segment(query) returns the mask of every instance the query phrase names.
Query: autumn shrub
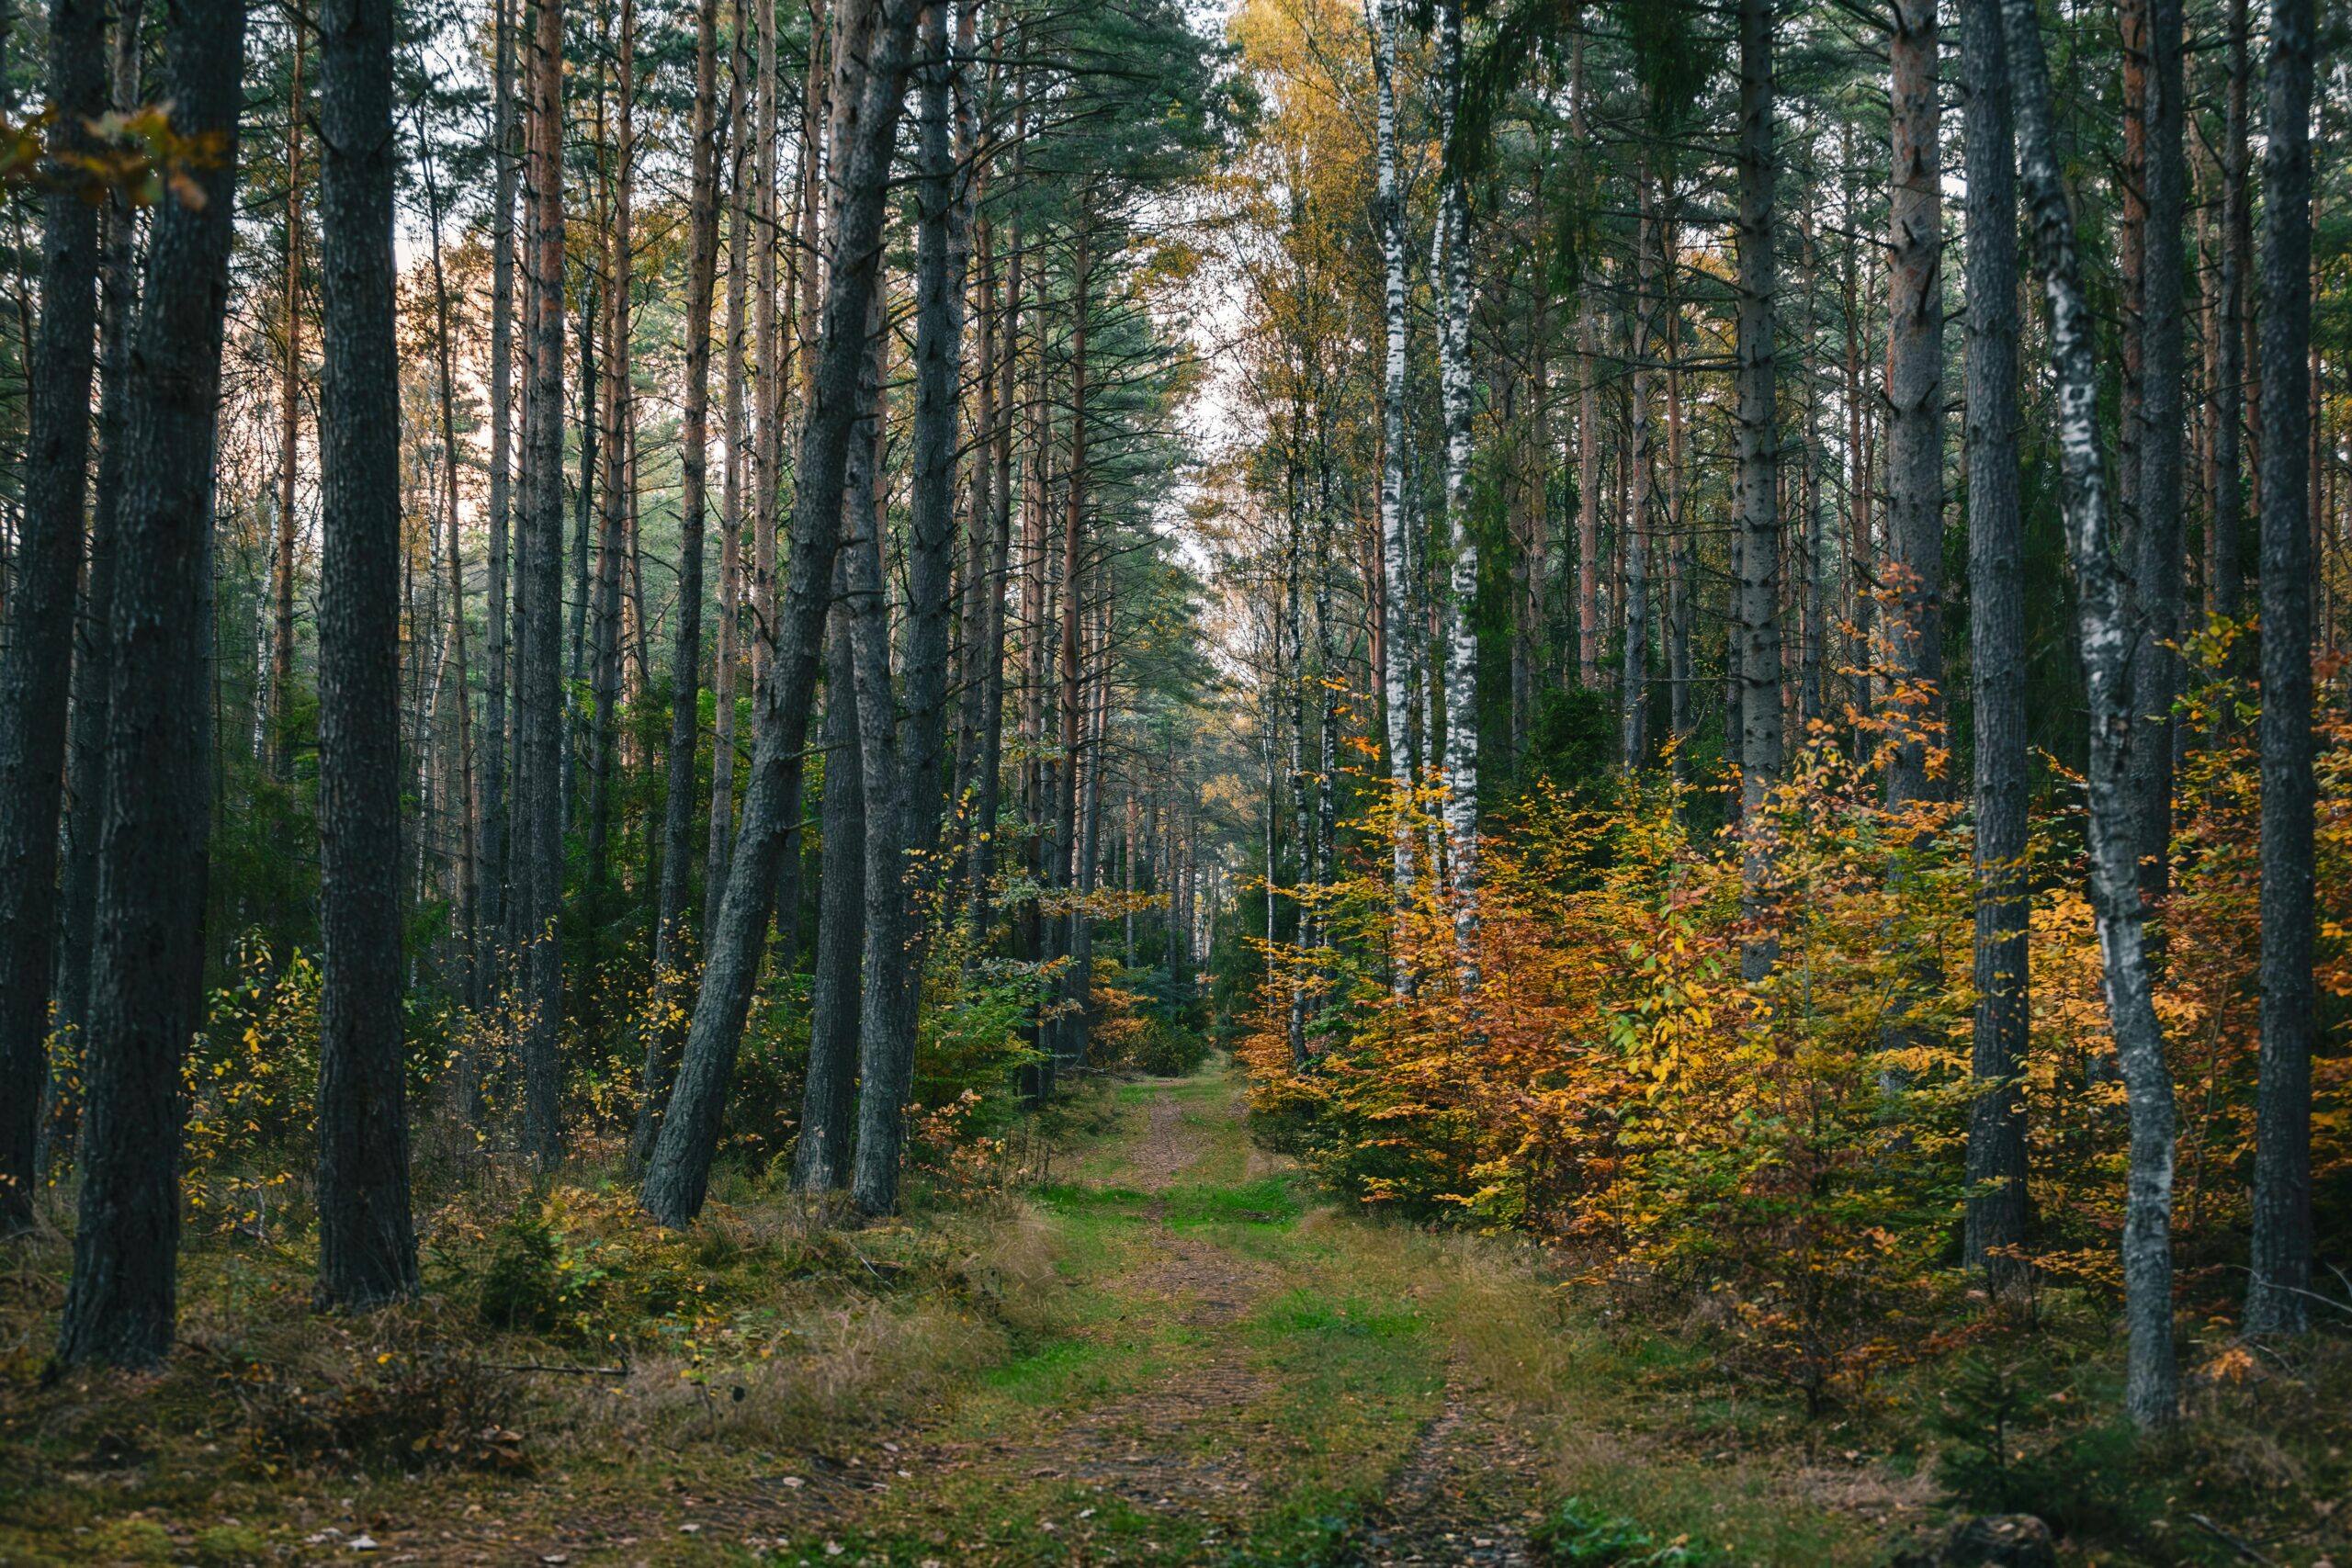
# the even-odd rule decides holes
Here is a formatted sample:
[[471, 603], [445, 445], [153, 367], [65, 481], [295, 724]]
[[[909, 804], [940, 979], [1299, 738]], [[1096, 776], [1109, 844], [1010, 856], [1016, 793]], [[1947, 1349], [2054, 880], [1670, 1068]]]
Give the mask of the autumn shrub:
[[463, 1350], [384, 1351], [365, 1371], [345, 1378], [314, 1372], [297, 1373], [255, 1360], [222, 1373], [237, 1399], [248, 1444], [264, 1460], [303, 1465], [413, 1470], [438, 1466], [508, 1470], [525, 1465], [525, 1440], [515, 1429], [518, 1399], [511, 1378]]

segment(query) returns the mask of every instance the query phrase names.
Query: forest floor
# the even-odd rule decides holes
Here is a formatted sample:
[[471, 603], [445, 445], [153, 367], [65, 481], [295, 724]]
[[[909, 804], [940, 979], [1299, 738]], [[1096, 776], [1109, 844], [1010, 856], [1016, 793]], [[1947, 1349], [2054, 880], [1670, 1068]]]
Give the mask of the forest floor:
[[[1864, 1564], [1932, 1502], [1932, 1488], [1764, 1403], [1744, 1410], [1662, 1392], [1649, 1339], [1613, 1337], [1540, 1276], [1529, 1253], [1471, 1236], [1440, 1236], [1332, 1209], [1309, 1180], [1250, 1142], [1240, 1083], [1215, 1066], [1186, 1080], [1099, 1083], [1083, 1090], [1049, 1181], [995, 1199], [986, 1219], [933, 1216], [857, 1233], [847, 1251], [883, 1289], [858, 1299], [756, 1245], [729, 1258], [737, 1318], [766, 1309], [815, 1350], [716, 1372], [692, 1357], [569, 1376], [599, 1355], [503, 1346], [529, 1365], [464, 1363], [526, 1387], [464, 1464], [265, 1458], [288, 1443], [282, 1398], [265, 1420], [250, 1390], [272, 1353], [339, 1393], [321, 1420], [399, 1423], [396, 1395], [269, 1339], [333, 1340], [359, 1371], [460, 1333], [453, 1289], [386, 1339], [352, 1335], [288, 1302], [228, 1322], [202, 1278], [191, 1284], [187, 1350], [160, 1379], [0, 1382], [0, 1563], [379, 1562], [437, 1564], [928, 1564], [1000, 1563], [1530, 1564], [1547, 1561], [1530, 1538], [1565, 1499], [1664, 1546], [1688, 1535], [1740, 1563]], [[42, 1304], [61, 1258], [0, 1280], [0, 1305]], [[890, 1260], [954, 1255], [952, 1268]]]

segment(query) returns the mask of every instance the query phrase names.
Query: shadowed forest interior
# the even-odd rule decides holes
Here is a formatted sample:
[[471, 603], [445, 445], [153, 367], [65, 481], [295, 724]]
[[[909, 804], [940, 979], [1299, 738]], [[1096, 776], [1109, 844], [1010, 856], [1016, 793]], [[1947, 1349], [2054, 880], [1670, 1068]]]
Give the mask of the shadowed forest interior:
[[0, 1564], [526, 1563], [2332, 1564], [2352, 1554], [2352, 11], [2299, 0], [45, 0], [0, 13]]

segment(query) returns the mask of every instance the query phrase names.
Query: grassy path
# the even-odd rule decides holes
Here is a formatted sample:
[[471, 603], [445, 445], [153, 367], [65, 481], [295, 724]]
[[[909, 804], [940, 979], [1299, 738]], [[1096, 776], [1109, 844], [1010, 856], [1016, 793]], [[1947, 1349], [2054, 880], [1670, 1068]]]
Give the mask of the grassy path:
[[[483, 1333], [458, 1264], [444, 1265], [421, 1303], [369, 1320], [319, 1319], [306, 1311], [300, 1260], [204, 1253], [180, 1354], [160, 1377], [40, 1381], [28, 1359], [62, 1288], [62, 1248], [20, 1258], [0, 1286], [27, 1362], [0, 1382], [0, 1566], [392, 1563], [499, 1568], [681, 1568], [1172, 1564], [1368, 1568], [1640, 1562], [1866, 1564], [1907, 1502], [1873, 1469], [1804, 1460], [1787, 1416], [1693, 1390], [1670, 1329], [1613, 1340], [1502, 1243], [1414, 1231], [1333, 1207], [1312, 1181], [1251, 1144], [1240, 1083], [1215, 1066], [1188, 1080], [1098, 1085], [1071, 1100], [1053, 1181], [982, 1205], [842, 1234], [761, 1188], [661, 1256], [708, 1288], [759, 1350], [695, 1384], [684, 1354], [640, 1350], [618, 1369], [492, 1363], [611, 1359], [616, 1354]], [[285, 1461], [255, 1438], [256, 1400], [304, 1418], [386, 1363], [429, 1366], [444, 1352], [501, 1374], [520, 1462], [507, 1469], [417, 1464], [404, 1438], [343, 1463]], [[649, 1291], [657, 1259], [619, 1260], [647, 1239], [621, 1187], [599, 1198], [603, 1243], [574, 1237], [568, 1258], [628, 1270], [616, 1283]], [[1546, 1558], [1538, 1528], [1567, 1497], [1649, 1543], [1639, 1551]], [[1705, 1555], [1643, 1556], [1687, 1536]], [[357, 1431], [382, 1426], [356, 1404]]]
[[[1487, 1248], [1370, 1223], [1318, 1205], [1310, 1185], [1250, 1143], [1239, 1086], [1215, 1070], [1183, 1082], [1121, 1086], [1114, 1131], [1084, 1150], [1075, 1171], [1036, 1193], [1062, 1299], [1058, 1327], [984, 1372], [933, 1422], [849, 1453], [794, 1483], [699, 1507], [697, 1534], [745, 1542], [784, 1562], [942, 1565], [969, 1563], [1533, 1564], [1544, 1562], [1529, 1534], [1570, 1487], [1651, 1524], [1657, 1541], [1714, 1524], [1747, 1562], [1866, 1562], [1862, 1535], [1765, 1478], [1624, 1449], [1575, 1371], [1573, 1335], [1550, 1293]], [[643, 1541], [611, 1561], [646, 1561]]]

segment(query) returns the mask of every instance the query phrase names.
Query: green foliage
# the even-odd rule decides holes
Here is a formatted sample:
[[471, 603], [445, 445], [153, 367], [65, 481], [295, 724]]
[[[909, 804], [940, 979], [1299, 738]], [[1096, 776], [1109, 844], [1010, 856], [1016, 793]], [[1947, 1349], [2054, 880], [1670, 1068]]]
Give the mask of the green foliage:
[[1661, 1543], [1630, 1519], [1610, 1514], [1573, 1496], [1562, 1501], [1531, 1533], [1531, 1542], [1552, 1562], [1566, 1568], [1711, 1568], [1730, 1562], [1722, 1554], [1681, 1537]]
[[1943, 1440], [1934, 1473], [1957, 1502], [1984, 1513], [2033, 1513], [2064, 1535], [2111, 1535], [2130, 1526], [2139, 1447], [2130, 1425], [2116, 1415], [2112, 1389], [2087, 1390], [2043, 1350], [2008, 1359], [1989, 1350], [1957, 1357], [1941, 1370], [1942, 1389], [1928, 1421]]
[[496, 1229], [491, 1263], [482, 1279], [478, 1298], [478, 1313], [483, 1322], [496, 1328], [543, 1331], [553, 1326], [565, 1296], [558, 1268], [561, 1250], [556, 1233], [537, 1202], [524, 1206]]

